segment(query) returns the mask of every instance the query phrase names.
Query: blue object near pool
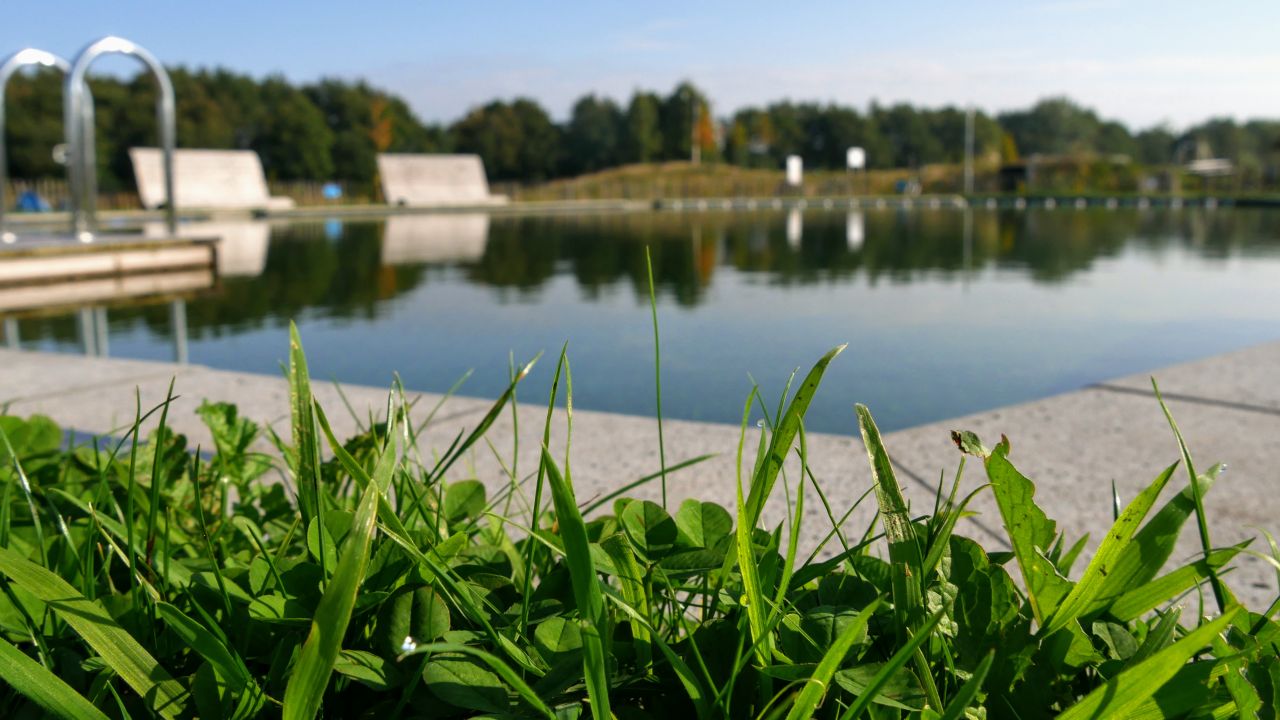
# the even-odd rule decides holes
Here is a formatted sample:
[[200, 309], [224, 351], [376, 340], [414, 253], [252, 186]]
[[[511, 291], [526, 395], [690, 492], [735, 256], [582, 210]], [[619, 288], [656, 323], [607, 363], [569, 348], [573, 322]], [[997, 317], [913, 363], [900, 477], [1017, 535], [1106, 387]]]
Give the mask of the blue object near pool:
[[29, 190], [20, 194], [17, 201], [16, 210], [23, 212], [49, 212], [51, 208], [48, 202], [37, 193]]

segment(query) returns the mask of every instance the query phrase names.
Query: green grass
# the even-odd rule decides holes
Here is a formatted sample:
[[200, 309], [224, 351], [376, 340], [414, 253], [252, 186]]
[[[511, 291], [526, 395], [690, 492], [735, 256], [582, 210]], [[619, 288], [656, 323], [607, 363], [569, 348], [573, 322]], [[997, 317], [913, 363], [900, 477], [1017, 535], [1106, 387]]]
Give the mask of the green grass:
[[[5, 717], [311, 717], [930, 718], [1274, 717], [1280, 701], [1280, 623], [1239, 606], [1225, 580], [1230, 563], [1247, 546], [1211, 547], [1203, 500], [1218, 471], [1196, 474], [1185, 442], [1176, 434], [1182, 454], [1122, 509], [1096, 508], [1115, 522], [1083, 571], [1071, 572], [1081, 548], [1034, 502], [1035, 483], [1017, 470], [1005, 440], [989, 449], [973, 433], [956, 432], [958, 471], [924, 514], [912, 510], [869, 409], [851, 411], [866, 446], [879, 512], [870, 527], [848, 527], [809, 468], [803, 416], [840, 347], [823, 356], [770, 417], [755, 444], [745, 421], [762, 400], [748, 387], [738, 462], [739, 492], [732, 509], [691, 499], [677, 507], [619, 496], [582, 504], [574, 493], [571, 458], [551, 456], [552, 439], [566, 446], [571, 427], [547, 412], [537, 471], [504, 463], [501, 477], [475, 477], [463, 460], [472, 451], [498, 452], [485, 433], [513, 401], [529, 366], [513, 370], [510, 387], [479, 422], [439, 449], [418, 448], [422, 422], [397, 386], [382, 416], [341, 442], [311, 393], [302, 344], [295, 331], [290, 345], [290, 439], [269, 435], [278, 453], [254, 454], [268, 433], [227, 405], [205, 404], [199, 410], [215, 441], [211, 455], [166, 428], [168, 401], [151, 414], [163, 423], [146, 438], [135, 428], [113, 443], [68, 446], [48, 418], [0, 417], [0, 698]], [[973, 496], [957, 497], [967, 455], [996, 501], [1012, 552], [990, 552], [955, 531]], [[817, 500], [831, 526], [806, 532], [826, 539], [807, 559], [798, 551], [806, 504]], [[1203, 551], [1182, 567], [1166, 568], [1176, 541], [1193, 515]], [[562, 352], [550, 401], [572, 407], [572, 373]], [[688, 468], [657, 453], [658, 468], [630, 488]], [[760, 525], [767, 502], [786, 506], [786, 523]], [[1196, 612], [1181, 607], [1199, 595]]]

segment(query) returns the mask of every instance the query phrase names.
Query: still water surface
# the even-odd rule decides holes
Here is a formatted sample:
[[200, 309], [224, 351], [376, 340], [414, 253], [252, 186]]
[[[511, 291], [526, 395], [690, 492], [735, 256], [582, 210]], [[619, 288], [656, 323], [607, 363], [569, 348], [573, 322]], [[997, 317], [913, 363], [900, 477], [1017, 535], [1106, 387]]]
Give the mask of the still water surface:
[[[518, 361], [547, 352], [521, 393], [523, 401], [544, 401], [558, 348], [568, 341], [576, 407], [644, 415], [654, 413], [652, 329], [648, 302], [645, 247], [652, 250], [662, 336], [663, 410], [668, 417], [737, 422], [753, 377], [775, 399], [793, 368], [805, 370], [828, 348], [847, 341], [850, 349], [833, 364], [808, 417], [809, 430], [855, 433], [853, 402], [867, 402], [886, 431], [1049, 395], [1124, 375], [1280, 338], [1280, 210], [1184, 208], [995, 211], [919, 210], [627, 214], [561, 217], [401, 216], [378, 222], [219, 225], [227, 235], [215, 284], [185, 295], [189, 361], [232, 370], [277, 374], [287, 351], [287, 322], [297, 319], [315, 378], [385, 386], [397, 370], [408, 388], [442, 392], [471, 369], [461, 394], [494, 397], [505, 387], [509, 354]], [[119, 357], [172, 360], [174, 323], [168, 302], [108, 304], [106, 353]], [[84, 349], [83, 313], [24, 314], [17, 324], [23, 347], [71, 352]]]

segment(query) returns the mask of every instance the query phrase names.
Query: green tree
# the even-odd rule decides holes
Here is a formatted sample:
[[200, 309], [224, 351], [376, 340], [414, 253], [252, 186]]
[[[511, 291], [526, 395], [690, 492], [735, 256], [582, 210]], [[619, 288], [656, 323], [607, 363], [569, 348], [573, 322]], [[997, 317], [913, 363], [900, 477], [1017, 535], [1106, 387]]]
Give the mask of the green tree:
[[510, 103], [495, 101], [473, 110], [449, 129], [458, 152], [474, 153], [480, 156], [491, 179], [506, 180], [540, 181], [554, 176], [559, 163], [561, 152], [561, 134], [548, 115], [536, 102], [526, 99], [518, 99]]
[[334, 166], [330, 152], [334, 142], [334, 136], [321, 112], [303, 92], [291, 86], [282, 78], [269, 78], [261, 85], [264, 113], [260, 131], [254, 139], [253, 147], [259, 154], [268, 178], [281, 180], [324, 179], [333, 176]]
[[1136, 152], [1136, 159], [1143, 164], [1154, 165], [1163, 165], [1171, 163], [1176, 136], [1167, 125], [1161, 125], [1144, 130], [1138, 133], [1135, 138]]
[[628, 107], [625, 120], [625, 132], [622, 141], [622, 157], [624, 162], [648, 162], [658, 159], [661, 155], [664, 147], [660, 119], [661, 101], [654, 93], [636, 91], [633, 96]]
[[877, 123], [884, 133], [892, 152], [893, 167], [914, 167], [933, 162], [943, 162], [946, 158], [943, 143], [933, 131], [928, 118], [907, 104], [897, 104], [887, 109], [878, 110]]
[[660, 110], [660, 120], [663, 142], [663, 158], [670, 160], [684, 160], [690, 158], [697, 120], [695, 109], [699, 112], [705, 112], [708, 104], [704, 95], [691, 83], [687, 81], [681, 83], [663, 100]]
[[62, 115], [61, 74], [53, 70], [43, 70], [29, 74], [14, 75], [8, 84], [5, 101], [6, 120], [5, 135], [0, 141], [4, 142], [8, 161], [9, 177], [30, 179], [60, 177], [64, 175], [64, 169], [53, 160], [52, 147], [65, 141]]
[[623, 113], [612, 100], [591, 94], [583, 97], [576, 102], [572, 110], [571, 117], [565, 132], [565, 169], [568, 174], [579, 174], [596, 171], [619, 164], [621, 160], [620, 138], [624, 122]]
[[1100, 122], [1096, 114], [1065, 97], [1058, 97], [1041, 100], [1029, 110], [1005, 113], [998, 116], [1000, 124], [1012, 135], [1021, 153], [1068, 154], [1095, 151]]

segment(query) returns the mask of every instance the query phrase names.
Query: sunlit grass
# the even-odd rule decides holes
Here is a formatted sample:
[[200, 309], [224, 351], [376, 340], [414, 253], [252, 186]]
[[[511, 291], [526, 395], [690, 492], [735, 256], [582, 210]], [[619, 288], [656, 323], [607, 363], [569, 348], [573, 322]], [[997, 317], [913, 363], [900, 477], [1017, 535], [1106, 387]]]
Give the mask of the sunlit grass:
[[[1246, 545], [1212, 548], [1202, 500], [1218, 471], [1196, 474], [1188, 450], [1121, 510], [1084, 571], [1071, 573], [1084, 546], [1034, 504], [1035, 484], [1016, 469], [1005, 440], [988, 449], [973, 433], [956, 432], [958, 471], [921, 514], [904, 494], [869, 409], [856, 407], [879, 511], [869, 527], [847, 527], [848, 508], [834, 507], [810, 470], [803, 417], [839, 347], [822, 357], [768, 417], [757, 443], [745, 420], [762, 399], [747, 387], [738, 462], [739, 492], [730, 509], [695, 499], [675, 507], [616, 495], [583, 505], [574, 494], [571, 457], [551, 455], [552, 438], [570, 445], [573, 378], [565, 351], [557, 360], [537, 468], [520, 477], [512, 458], [501, 477], [470, 477], [459, 461], [475, 448], [498, 452], [486, 436], [531, 366], [512, 367], [510, 386], [480, 421], [440, 448], [419, 448], [423, 422], [398, 386], [389, 393], [386, 410], [350, 439], [339, 440], [311, 392], [301, 340], [294, 331], [290, 349], [290, 438], [273, 437], [278, 455], [252, 453], [264, 430], [226, 405], [201, 406], [216, 448], [199, 453], [166, 427], [169, 401], [155, 409], [160, 429], [141, 438], [141, 422], [117, 441], [66, 447], [60, 429], [44, 418], [0, 417], [0, 705], [9, 717], [311, 717], [934, 718], [1272, 717], [1280, 687], [1280, 624], [1239, 607], [1222, 576]], [[981, 466], [1013, 549], [993, 554], [955, 532], [973, 496], [957, 497], [966, 459]], [[1198, 558], [1165, 572], [1175, 541], [1193, 514], [1203, 543]], [[817, 502], [830, 525], [817, 551], [801, 558], [798, 539]], [[657, 482], [701, 459], [670, 464], [659, 450], [659, 468], [626, 488]], [[1206, 589], [1220, 605], [1184, 614], [1182, 599]], [[787, 521], [771, 528], [760, 523], [767, 503], [786, 507]], [[567, 415], [552, 413], [563, 388]]]

